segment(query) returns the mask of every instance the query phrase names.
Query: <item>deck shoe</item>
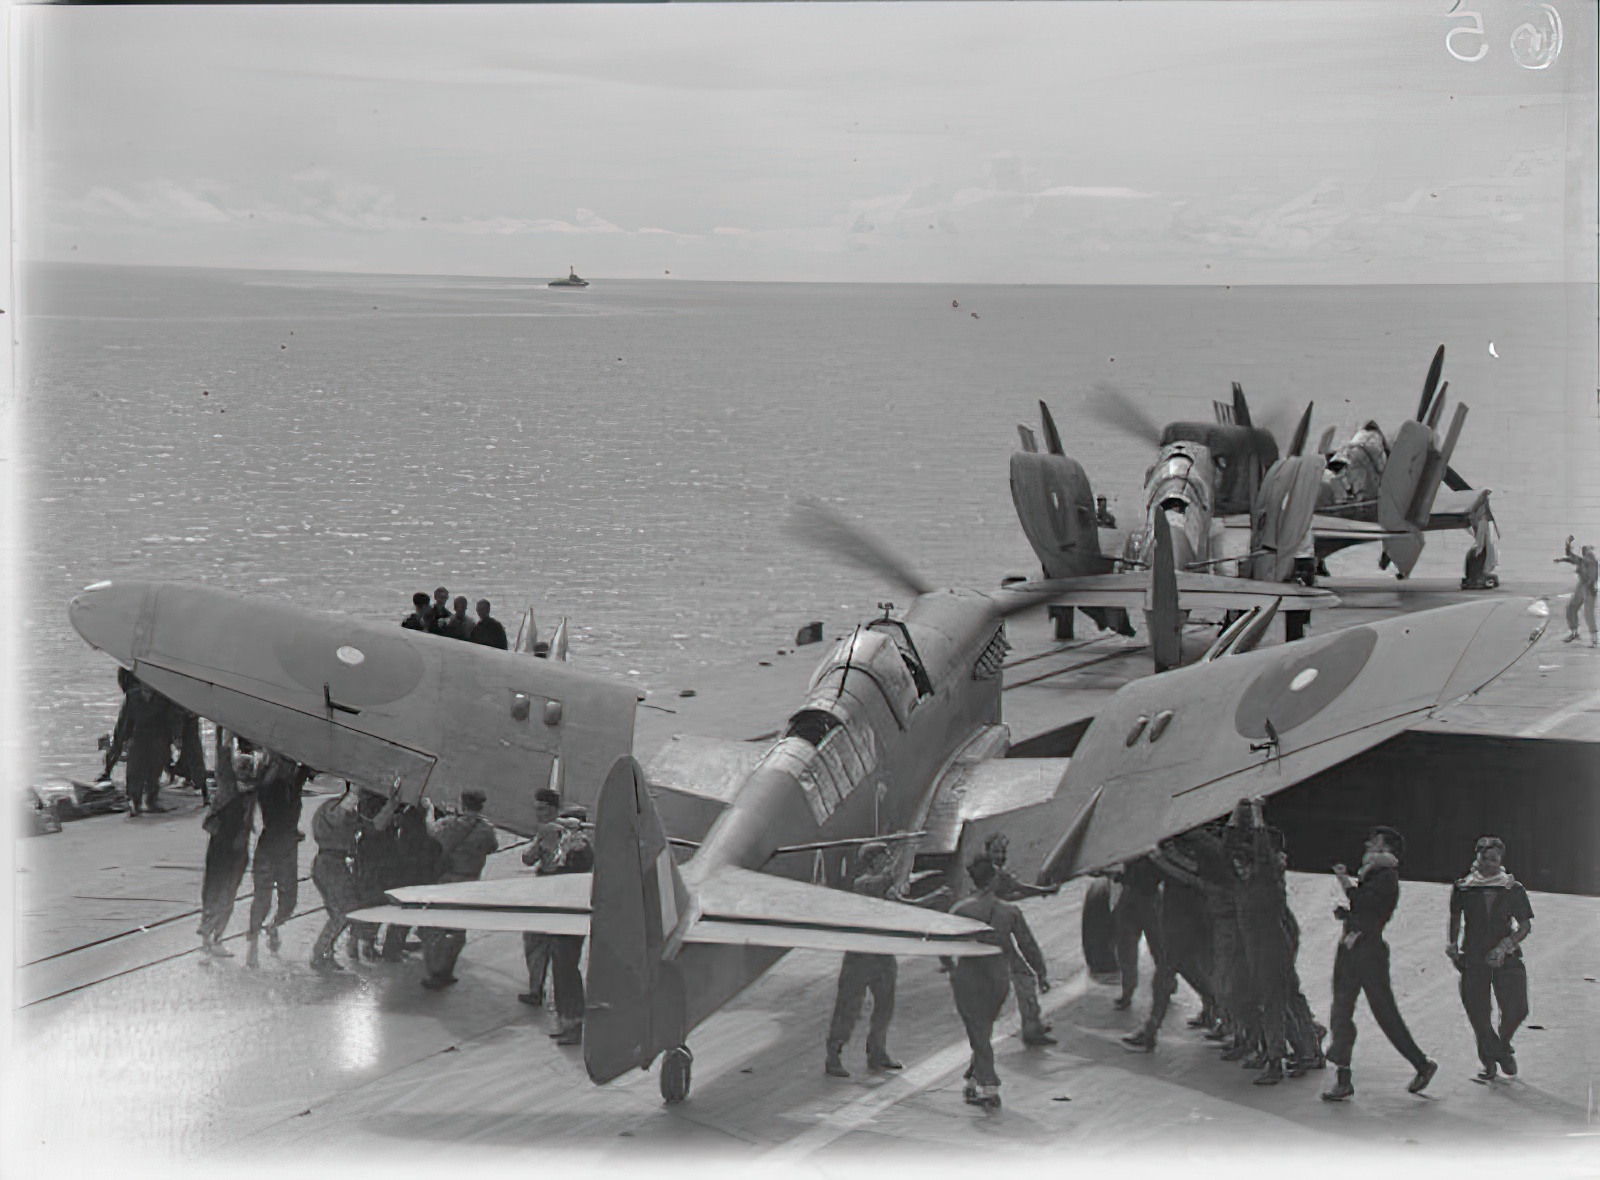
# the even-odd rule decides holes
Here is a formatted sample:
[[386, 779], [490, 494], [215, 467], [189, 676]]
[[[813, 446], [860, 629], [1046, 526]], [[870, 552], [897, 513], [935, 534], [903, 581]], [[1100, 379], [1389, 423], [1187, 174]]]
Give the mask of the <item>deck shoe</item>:
[[1022, 1038], [1024, 1045], [1032, 1047], [1043, 1047], [1058, 1044], [1057, 1039], [1043, 1032], [1036, 1035]]
[[251, 937], [248, 941], [248, 948], [245, 962], [245, 966], [251, 968], [255, 968], [259, 967], [259, 952], [257, 938]]
[[267, 945], [270, 952], [277, 953], [281, 947], [281, 939], [277, 925], [271, 925], [266, 928]]
[[439, 990], [458, 982], [457, 978], [453, 976], [430, 976], [421, 980], [421, 986], [430, 990]]
[[1409, 1093], [1416, 1094], [1425, 1090], [1438, 1070], [1438, 1063], [1431, 1059], [1427, 1059], [1407, 1087]]
[[969, 1104], [974, 1105], [980, 1105], [979, 1091], [975, 1083], [968, 1079], [963, 1090], [964, 1101]]
[[517, 999], [523, 1004], [537, 1008], [542, 1007], [544, 1002], [542, 993], [532, 992], [518, 993]]
[[1264, 1052], [1258, 1050], [1240, 1061], [1241, 1068], [1248, 1070], [1260, 1070], [1267, 1066], [1268, 1060]]
[[1203, 1015], [1198, 1015], [1188, 1019], [1186, 1022], [1187, 1027], [1192, 1028], [1209, 1028], [1210, 1022], [1208, 1018]]
[[1132, 1003], [1132, 997], [1128, 995], [1121, 995], [1113, 1001], [1113, 1007], [1117, 1010], [1126, 1010], [1130, 1008]]
[[843, 1044], [830, 1044], [826, 1048], [825, 1072], [828, 1076], [846, 1078], [850, 1076], [841, 1059]]
[[1251, 1051], [1247, 1044], [1236, 1044], [1227, 1048], [1221, 1055], [1221, 1059], [1227, 1061], [1238, 1061], [1246, 1057]]
[[1475, 1082], [1486, 1085], [1493, 1083], [1497, 1078], [1498, 1074], [1496, 1066], [1492, 1063], [1482, 1068], [1472, 1079]]
[[1275, 1059], [1267, 1063], [1265, 1069], [1253, 1079], [1252, 1084], [1260, 1086], [1278, 1084], [1284, 1079], [1284, 1071], [1281, 1061]]
[[1330, 1102], [1344, 1101], [1353, 1096], [1355, 1092], [1348, 1069], [1338, 1069], [1334, 1086], [1321, 1094], [1322, 1100]]
[[150, 813], [166, 813], [172, 809], [156, 804], [151, 804], [146, 807], [146, 811]]
[[203, 949], [205, 953], [214, 957], [223, 958], [228, 958], [235, 957], [233, 953], [221, 945], [220, 941], [214, 940], [208, 940], [203, 945]]
[[1228, 1040], [1228, 1034], [1223, 1030], [1219, 1028], [1214, 1028], [1203, 1034], [1203, 1039], [1210, 1042], [1217, 1043], [1223, 1042]]
[[337, 972], [342, 972], [346, 969], [331, 956], [312, 959], [310, 965], [312, 969], [322, 973]]
[[1128, 1047], [1130, 1051], [1153, 1052], [1156, 1046], [1156, 1036], [1147, 1029], [1142, 1029], [1121, 1038], [1124, 1045]]
[[555, 1044], [559, 1046], [570, 1046], [582, 1044], [582, 1023], [575, 1023], [560, 1031], [555, 1038]]
[[1518, 1073], [1518, 1068], [1515, 1056], [1510, 1046], [1504, 1046], [1499, 1061], [1500, 1067], [1508, 1077], [1515, 1077]]
[[870, 1072], [898, 1071], [903, 1069], [903, 1064], [888, 1057], [884, 1057], [873, 1061], [869, 1061], [868, 1066]]

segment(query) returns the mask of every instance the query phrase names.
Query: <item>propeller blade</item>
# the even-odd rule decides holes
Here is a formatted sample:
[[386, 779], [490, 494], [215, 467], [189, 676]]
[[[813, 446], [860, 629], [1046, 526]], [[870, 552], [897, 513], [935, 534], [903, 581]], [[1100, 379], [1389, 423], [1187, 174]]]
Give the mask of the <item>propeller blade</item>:
[[1039, 405], [1047, 452], [1054, 455], [1064, 455], [1064, 451], [1058, 430], [1048, 407], [1041, 398]]
[[802, 499], [792, 505], [786, 530], [798, 540], [866, 570], [919, 597], [934, 589], [904, 561], [879, 540], [816, 500]]
[[1314, 402], [1308, 404], [1295, 430], [1287, 453], [1292, 456], [1299, 456], [1303, 453], [1309, 430]]
[[1181, 665], [1182, 617], [1180, 613], [1173, 543], [1165, 511], [1157, 511], [1154, 515], [1155, 550], [1153, 555], [1151, 604], [1148, 615], [1151, 649], [1157, 674]]
[[1033, 431], [1028, 425], [1018, 423], [1017, 427], [1023, 452], [1028, 453], [1038, 453], [1038, 448], [1036, 437]]
[[1318, 453], [1325, 456], [1331, 454], [1336, 427], [1331, 425], [1325, 429], [1318, 446]]
[[1430, 410], [1426, 424], [1430, 430], [1436, 429], [1445, 405], [1445, 396], [1449, 384], [1446, 380], [1441, 386]]
[[1453, 491], [1462, 491], [1471, 490], [1471, 486], [1451, 467], [1447, 465], [1445, 470], [1444, 481], [1447, 487]]
[[1125, 394], [1113, 386], [1103, 382], [1096, 385], [1093, 393], [1086, 403], [1087, 412], [1099, 422], [1154, 446], [1159, 446], [1162, 430], [1148, 415]]
[[1425, 382], [1423, 392], [1415, 418], [1419, 422], [1425, 419], [1439, 383], [1445, 351], [1445, 345], [1439, 345], [1431, 363]]

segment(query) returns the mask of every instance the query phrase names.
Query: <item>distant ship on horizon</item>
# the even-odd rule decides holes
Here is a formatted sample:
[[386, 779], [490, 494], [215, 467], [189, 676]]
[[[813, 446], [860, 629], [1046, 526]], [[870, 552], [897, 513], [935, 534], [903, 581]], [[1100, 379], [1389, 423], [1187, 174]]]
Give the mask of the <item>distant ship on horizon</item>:
[[576, 274], [575, 269], [569, 266], [569, 274], [567, 278], [553, 280], [548, 283], [548, 287], [586, 287], [590, 284]]

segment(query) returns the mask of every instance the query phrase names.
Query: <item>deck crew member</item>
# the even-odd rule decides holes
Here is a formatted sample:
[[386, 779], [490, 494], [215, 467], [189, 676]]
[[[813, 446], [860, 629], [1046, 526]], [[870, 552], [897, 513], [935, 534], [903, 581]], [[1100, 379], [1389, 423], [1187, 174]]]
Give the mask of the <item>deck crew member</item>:
[[[1029, 1046], [1045, 1046], [1058, 1043], [1049, 1035], [1052, 1026], [1043, 1021], [1039, 1000], [1039, 981], [1027, 965], [1013, 963], [1012, 987], [1021, 1017], [1022, 1041]], [[1023, 883], [1005, 867], [1009, 853], [1009, 839], [1005, 834], [996, 832], [985, 841], [985, 852], [997, 871], [995, 895], [1003, 901], [1013, 902], [1024, 898], [1057, 895], [1060, 885], [1032, 886]]]
[[1399, 901], [1399, 864], [1404, 852], [1404, 839], [1392, 827], [1378, 826], [1370, 831], [1358, 877], [1352, 880], [1343, 865], [1334, 865], [1334, 872], [1349, 902], [1333, 911], [1344, 923], [1333, 966], [1331, 1027], [1332, 1038], [1326, 1057], [1337, 1066], [1336, 1084], [1321, 1096], [1328, 1101], [1342, 1101], [1352, 1096], [1351, 1063], [1356, 1031], [1353, 1016], [1357, 998], [1364, 992], [1373, 1016], [1389, 1040], [1417, 1071], [1407, 1089], [1416, 1094], [1426, 1088], [1439, 1067], [1420, 1050], [1409, 1032], [1395, 1002], [1390, 976], [1390, 953], [1382, 934]]
[[[868, 991], [872, 995], [872, 1010], [867, 1037], [867, 1068], [873, 1073], [903, 1068], [889, 1053], [885, 1041], [894, 1010], [898, 963], [894, 955], [848, 952], [844, 953], [837, 985], [836, 1000], [827, 1036], [825, 1072], [833, 1077], [850, 1077], [840, 1057], [851, 1038]], [[864, 870], [853, 882], [854, 893], [932, 909], [948, 902], [949, 890], [944, 887], [914, 901], [904, 895], [898, 883], [894, 860], [886, 843], [875, 841], [862, 845], [861, 858]]]
[[434, 591], [434, 601], [430, 605], [425, 619], [429, 633], [436, 634], [446, 634], [444, 628], [451, 616], [449, 589], [441, 586]]
[[[542, 788], [535, 792], [534, 808], [536, 828], [533, 838], [522, 854], [522, 864], [532, 867], [542, 876], [555, 872], [559, 857], [562, 829], [558, 822], [561, 806], [560, 794], [549, 788]], [[525, 932], [522, 936], [525, 962], [529, 978], [529, 990], [518, 995], [519, 1002], [538, 1008], [542, 1006], [552, 948], [551, 935]]]
[[[396, 837], [398, 846], [398, 864], [392, 888], [434, 884], [441, 850], [438, 843], [429, 832], [425, 814], [419, 806], [405, 805], [398, 810], [395, 820]], [[381, 955], [386, 962], [402, 961], [408, 948], [406, 942], [411, 926], [390, 923], [385, 931]]]
[[[312, 834], [318, 848], [312, 867], [312, 879], [323, 899], [327, 917], [312, 949], [310, 966], [319, 971], [344, 970], [334, 957], [335, 945], [347, 922], [347, 914], [360, 905], [351, 867], [361, 820], [358, 810], [357, 792], [347, 780], [344, 794], [323, 803], [313, 815]], [[397, 778], [386, 804], [372, 822], [386, 826], [399, 804], [400, 782]]]
[[476, 603], [477, 622], [472, 626], [469, 638], [472, 642], [504, 650], [508, 650], [508, 641], [504, 626], [491, 616], [491, 602], [485, 598]]
[[1566, 540], [1564, 557], [1553, 559], [1558, 563], [1572, 564], [1577, 570], [1577, 580], [1566, 610], [1566, 617], [1569, 633], [1563, 642], [1573, 642], [1579, 638], [1579, 622], [1580, 610], [1591, 637], [1590, 646], [1596, 646], [1600, 641], [1596, 626], [1596, 596], [1600, 589], [1600, 564], [1597, 560], [1593, 546], [1582, 546], [1581, 555], [1572, 553], [1573, 538], [1570, 534]]
[[402, 628], [425, 632], [429, 630], [428, 624], [431, 613], [431, 605], [429, 597], [426, 592], [418, 591], [412, 595], [413, 607], [413, 613], [405, 618], [401, 624]]
[[1231, 1042], [1223, 1057], [1234, 1061], [1250, 1052], [1242, 1016], [1251, 1003], [1234, 888], [1235, 877], [1232, 863], [1225, 850], [1221, 832], [1214, 824], [1194, 830], [1184, 837], [1185, 847], [1195, 859], [1197, 875], [1204, 884], [1208, 919], [1212, 936], [1211, 970], [1212, 1010], [1217, 1019], [1217, 1027], [1207, 1034], [1207, 1039]]
[[181, 777], [187, 786], [200, 792], [203, 803], [209, 804], [209, 791], [207, 781], [207, 770], [201, 733], [200, 718], [193, 712], [174, 704], [169, 709], [173, 729], [169, 740], [178, 746], [178, 759], [171, 769], [173, 781]]
[[1141, 935], [1145, 939], [1158, 972], [1163, 968], [1165, 952], [1162, 936], [1159, 892], [1162, 875], [1147, 858], [1141, 857], [1124, 864], [1121, 875], [1121, 891], [1113, 910], [1116, 938], [1116, 950], [1121, 979], [1121, 991], [1113, 1006], [1119, 1010], [1129, 1009], [1138, 984], [1138, 952]]
[[1263, 818], [1264, 800], [1259, 797], [1240, 801], [1229, 824], [1238, 882], [1237, 901], [1253, 1003], [1249, 1021], [1256, 1052], [1244, 1060], [1243, 1066], [1263, 1071], [1253, 1081], [1259, 1085], [1278, 1084], [1284, 1077], [1284, 1062], [1288, 1055], [1287, 1038], [1289, 977], [1292, 971], [1288, 932], [1283, 917], [1287, 897], [1278, 845]]
[[[360, 817], [351, 864], [351, 873], [359, 908], [385, 905], [385, 892], [401, 884], [401, 855], [398, 826], [393, 821], [379, 828], [374, 821], [385, 801], [371, 792], [362, 792], [357, 810]], [[370, 962], [379, 958], [376, 942], [380, 924], [356, 920], [350, 920], [348, 954], [353, 961], [364, 956]]]
[[249, 861], [249, 844], [256, 793], [266, 761], [266, 751], [253, 747], [248, 741], [218, 730], [218, 767], [227, 764], [227, 772], [221, 775], [202, 825], [209, 834], [202, 888], [202, 916], [198, 931], [204, 952], [215, 957], [233, 957], [220, 943], [233, 910], [239, 886]]
[[[126, 790], [131, 803], [130, 817], [146, 812], [159, 813], [168, 810], [159, 803], [160, 778], [169, 761], [171, 736], [170, 701], [152, 688], [131, 677], [131, 684], [127, 699], [127, 724], [124, 731], [127, 753]], [[107, 764], [112, 766], [121, 750], [114, 745]]]
[[[272, 753], [255, 795], [263, 824], [255, 846], [252, 864], [253, 893], [250, 912], [246, 966], [254, 967], [259, 965], [258, 939], [265, 927], [269, 950], [276, 952], [281, 948], [279, 929], [292, 916], [298, 900], [298, 846], [305, 839], [300, 827], [303, 785], [314, 774], [308, 767]], [[267, 925], [275, 895], [277, 902], [276, 917]]]
[[468, 599], [463, 596], [457, 596], [453, 602], [453, 614], [442, 624], [441, 633], [449, 637], [464, 641], [470, 638], [475, 621], [467, 615]]
[[[430, 829], [441, 848], [438, 882], [442, 884], [476, 880], [480, 878], [487, 857], [499, 848], [494, 827], [480, 814], [487, 797], [481, 790], [469, 788], [460, 792], [461, 814], [445, 817]], [[427, 976], [420, 983], [432, 991], [457, 982], [453, 970], [466, 939], [465, 930], [429, 927], [421, 930]]]
[[998, 1107], [1000, 1081], [995, 1071], [992, 1039], [993, 1025], [1007, 997], [1015, 960], [1019, 958], [1035, 971], [1042, 990], [1049, 991], [1044, 960], [1019, 908], [995, 896], [996, 869], [986, 856], [981, 855], [968, 864], [968, 874], [978, 892], [957, 904], [950, 912], [985, 923], [991, 930], [976, 937], [1002, 948], [999, 956], [964, 956], [955, 958], [950, 974], [957, 1009], [967, 1033], [973, 1056], [966, 1075], [964, 1098], [970, 1104]]
[[[553, 935], [550, 940], [550, 969], [558, 1024], [555, 1032], [551, 1034], [557, 1045], [578, 1045], [582, 1041], [585, 1000], [584, 982], [580, 967], [584, 939], [583, 935]], [[559, 874], [592, 872], [594, 865], [593, 849], [584, 831], [588, 818], [587, 809], [579, 805], [570, 805], [563, 809], [557, 822], [562, 832], [553, 865], [548, 871]]]
[[[1500, 1068], [1511, 1077], [1519, 1072], [1510, 1040], [1528, 1013], [1527, 978], [1520, 945], [1531, 932], [1532, 912], [1524, 887], [1503, 868], [1504, 844], [1498, 837], [1486, 836], [1477, 840], [1475, 861], [1468, 875], [1455, 883], [1451, 896], [1447, 953], [1460, 972], [1460, 996], [1475, 1035], [1482, 1071], [1473, 1079], [1485, 1084], [1494, 1081]], [[1501, 1013], [1498, 1030], [1492, 1023], [1491, 994]]]
[[1160, 913], [1164, 955], [1152, 984], [1151, 1012], [1141, 1029], [1121, 1039], [1132, 1050], [1153, 1051], [1180, 973], [1202, 999], [1201, 1015], [1189, 1022], [1192, 1027], [1209, 1027], [1212, 1017], [1210, 973], [1211, 936], [1207, 916], [1206, 886], [1197, 873], [1197, 864], [1176, 841], [1168, 841], [1147, 857], [1162, 874]]

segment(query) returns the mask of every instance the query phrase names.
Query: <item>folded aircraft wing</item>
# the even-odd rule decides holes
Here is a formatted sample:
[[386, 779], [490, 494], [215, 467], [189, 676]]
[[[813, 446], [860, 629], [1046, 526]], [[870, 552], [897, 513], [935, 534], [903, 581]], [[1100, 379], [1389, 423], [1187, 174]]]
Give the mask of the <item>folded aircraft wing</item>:
[[[998, 948], [974, 940], [986, 927], [973, 920], [734, 867], [724, 867], [693, 889], [697, 915], [682, 942], [905, 955], [983, 955], [996, 953]], [[388, 904], [356, 911], [350, 916], [361, 921], [479, 930], [584, 935], [590, 930], [592, 874], [536, 876], [397, 889], [387, 893]]]
[[516, 790], [490, 790], [486, 811], [496, 823], [524, 833], [534, 829], [532, 788], [550, 781], [558, 758], [569, 795], [590, 799], [614, 760], [631, 748], [637, 691], [560, 663], [403, 629], [396, 625], [183, 583], [130, 581], [98, 584], [71, 600], [68, 617], [81, 636], [180, 706], [324, 773], [382, 790], [400, 778], [403, 800], [414, 803], [426, 788], [432, 799], [449, 801], [463, 787], [514, 782]]
[[1425, 532], [1451, 529], [1469, 529], [1473, 527], [1474, 518], [1485, 509], [1491, 489], [1478, 488], [1455, 491], [1440, 490], [1434, 499], [1428, 520], [1424, 528]]
[[[1180, 571], [1176, 576], [1180, 610], [1244, 610], [1257, 605], [1265, 606], [1283, 598], [1282, 610], [1322, 609], [1339, 605], [1338, 597], [1328, 591], [1292, 583], [1271, 583], [1219, 575]], [[1014, 584], [1007, 588], [1012, 592], [1036, 596], [1045, 601], [1082, 607], [1119, 607], [1133, 611], [1147, 608], [1152, 582], [1149, 572], [1136, 571], [1063, 579], [1051, 579]]]
[[1055, 842], [1040, 862], [1015, 858], [1019, 869], [1037, 862], [1043, 880], [1058, 880], [1115, 864], [1153, 849], [1160, 841], [1227, 813], [1242, 797], [1272, 795], [1402, 732], [1437, 708], [1464, 700], [1502, 673], [1537, 642], [1548, 620], [1548, 606], [1537, 599], [1491, 599], [1431, 610], [1171, 671], [1130, 683], [1111, 698], [1076, 748], [1049, 809], [1034, 808], [1027, 828], [1049, 827]]

